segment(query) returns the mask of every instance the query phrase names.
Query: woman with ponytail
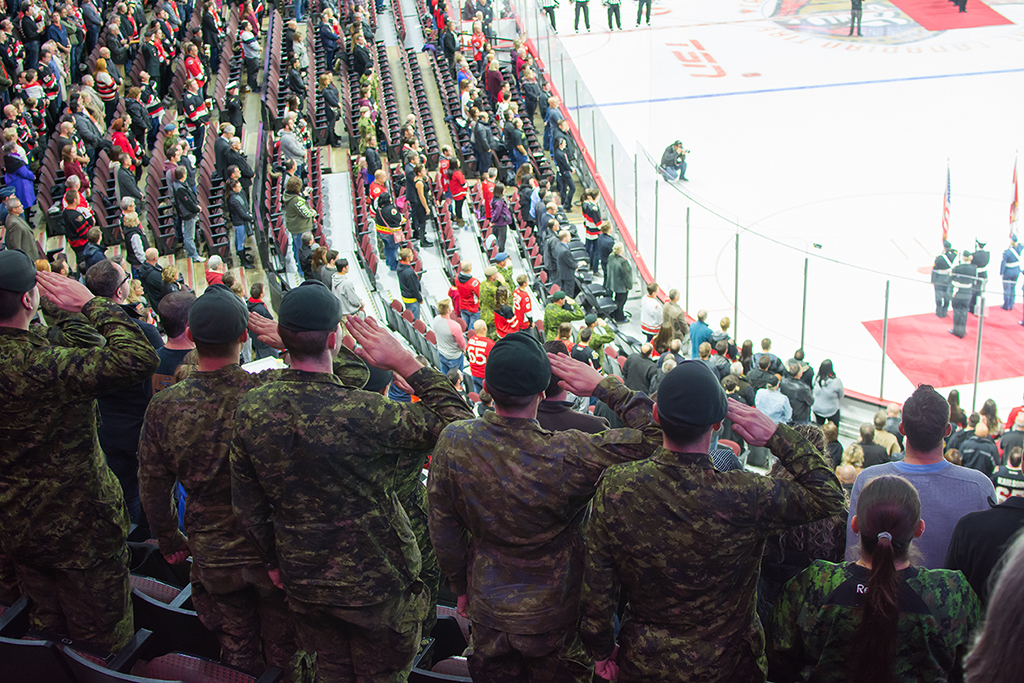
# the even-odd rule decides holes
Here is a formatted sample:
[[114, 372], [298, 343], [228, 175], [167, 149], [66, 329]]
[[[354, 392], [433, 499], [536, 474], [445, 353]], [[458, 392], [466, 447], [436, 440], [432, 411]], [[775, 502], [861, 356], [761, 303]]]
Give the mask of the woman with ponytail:
[[982, 622], [980, 601], [960, 571], [922, 569], [911, 565], [911, 542], [926, 530], [920, 515], [920, 502], [917, 492], [907, 480], [897, 476], [878, 476], [862, 489], [851, 526], [860, 535], [862, 556], [855, 564], [818, 561], [787, 584], [772, 613], [768, 630], [769, 680], [778, 683], [791, 681], [889, 683], [962, 681], [962, 663], [972, 631]]

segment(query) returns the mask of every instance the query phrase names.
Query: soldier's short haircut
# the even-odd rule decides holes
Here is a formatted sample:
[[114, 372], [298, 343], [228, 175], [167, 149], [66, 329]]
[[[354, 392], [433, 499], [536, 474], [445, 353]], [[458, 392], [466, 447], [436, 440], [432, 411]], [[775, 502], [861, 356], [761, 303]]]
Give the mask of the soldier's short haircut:
[[457, 387], [460, 380], [464, 382], [463, 378], [462, 371], [456, 368], [450, 368], [446, 374], [447, 379], [450, 381], [453, 387]]
[[237, 341], [217, 344], [206, 343], [194, 340], [197, 356], [204, 358], [212, 358], [217, 359], [232, 358], [238, 355], [239, 346]]
[[314, 360], [320, 358], [327, 350], [327, 337], [335, 330], [319, 331], [309, 331], [297, 332], [288, 330], [283, 327], [279, 327], [279, 333], [290, 356], [298, 360]]
[[[543, 345], [544, 349], [549, 353], [569, 356], [570, 355], [564, 343], [558, 340], [546, 341]], [[560, 393], [563, 390], [557, 385], [560, 379], [553, 372], [547, 388], [545, 391], [545, 397], [549, 398]]]
[[186, 291], [176, 291], [168, 294], [161, 299], [158, 308], [159, 317], [166, 333], [169, 338], [179, 337], [186, 329], [189, 311], [196, 298], [194, 293]]
[[684, 447], [696, 441], [713, 429], [711, 425], [704, 426], [669, 422], [659, 413], [659, 422], [662, 428], [663, 433], [668, 437], [675, 447]]
[[907, 443], [911, 447], [918, 451], [930, 451], [941, 445], [949, 421], [950, 405], [931, 385], [921, 384], [904, 404], [902, 422]]
[[110, 260], [105, 259], [90, 267], [86, 273], [84, 282], [87, 288], [96, 296], [113, 298], [124, 277], [123, 271]]
[[592, 330], [588, 327], [584, 327], [580, 333], [580, 342], [588, 342], [592, 337]]

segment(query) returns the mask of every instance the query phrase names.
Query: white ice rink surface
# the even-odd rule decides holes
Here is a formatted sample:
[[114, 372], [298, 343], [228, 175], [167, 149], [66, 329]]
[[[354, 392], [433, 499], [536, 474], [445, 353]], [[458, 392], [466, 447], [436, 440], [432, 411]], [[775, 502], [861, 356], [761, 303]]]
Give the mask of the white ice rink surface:
[[[862, 39], [848, 38], [849, 2], [788, 2], [785, 10], [795, 19], [772, 19], [783, 3], [734, 0], [690, 0], [655, 3], [651, 28], [633, 29], [636, 4], [622, 2], [624, 32], [607, 32], [604, 7], [591, 1], [592, 33], [572, 34], [572, 2], [558, 9], [559, 38], [573, 62], [546, 64], [549, 72], [577, 69], [582, 80], [579, 110], [573, 92], [563, 94], [609, 188], [611, 138], [601, 117], [617, 138], [617, 202], [624, 219], [638, 234], [640, 251], [664, 288], [686, 289], [685, 212], [691, 207], [689, 310], [709, 309], [709, 323], [735, 312], [735, 223], [741, 226], [737, 336], [740, 340], [770, 337], [785, 360], [800, 343], [804, 252], [810, 253], [805, 350], [813, 365], [828, 356], [848, 389], [902, 402], [914, 388], [891, 361], [886, 363], [884, 388], [880, 387], [881, 349], [861, 322], [883, 318], [885, 283], [891, 281], [889, 317], [934, 312], [933, 292], [924, 269], [940, 250], [942, 210], [948, 160], [952, 176], [951, 240], [956, 248], [973, 250], [975, 237], [987, 242], [992, 255], [988, 302], [997, 307], [1003, 302], [997, 264], [1007, 241], [1014, 158], [1024, 139], [1024, 28], [1016, 24], [939, 32], [927, 32], [888, 2], [865, 4]], [[678, 137], [690, 151], [687, 183], [659, 184], [657, 260], [654, 264], [654, 174], [647, 163], [640, 161], [639, 231], [633, 225], [632, 178], [625, 179], [633, 153], [659, 158], [665, 146]], [[1004, 414], [1022, 399], [1020, 378], [982, 383], [976, 404], [993, 397]], [[990, 4], [1007, 19], [1024, 24], [1024, 4]], [[972, 405], [972, 386], [960, 387], [963, 403]], [[547, 44], [540, 38], [537, 52], [547, 61]], [[966, 341], [963, 353], [974, 357], [975, 347]], [[571, 76], [562, 89], [575, 89]], [[830, 28], [843, 36], [821, 35]]]

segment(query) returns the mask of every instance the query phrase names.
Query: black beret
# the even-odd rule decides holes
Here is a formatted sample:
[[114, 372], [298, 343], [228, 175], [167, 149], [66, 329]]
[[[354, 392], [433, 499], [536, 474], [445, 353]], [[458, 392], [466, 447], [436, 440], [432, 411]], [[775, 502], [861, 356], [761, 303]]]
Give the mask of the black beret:
[[279, 311], [279, 326], [294, 332], [315, 331], [333, 331], [341, 320], [341, 312], [340, 303], [331, 291], [319, 280], [306, 280], [298, 287], [284, 294]]
[[721, 421], [728, 415], [728, 405], [726, 395], [716, 376], [706, 364], [699, 360], [688, 360], [680, 363], [664, 377], [658, 388], [657, 397], [657, 408], [659, 417], [672, 424], [680, 425], [709, 426]]
[[188, 319], [189, 329], [194, 341], [210, 344], [226, 344], [236, 341], [247, 327], [248, 311], [243, 301], [223, 284], [215, 284], [208, 287], [201, 296], [196, 299], [189, 310]]
[[519, 332], [507, 335], [496, 343], [488, 356], [485, 368], [485, 382], [489, 388], [510, 396], [529, 396], [541, 393], [547, 389], [551, 378], [551, 370], [547, 354], [537, 339], [529, 333]]
[[6, 250], [0, 252], [0, 289], [11, 292], [20, 293], [31, 291], [36, 285], [36, 279], [37, 271], [31, 258], [21, 250]]

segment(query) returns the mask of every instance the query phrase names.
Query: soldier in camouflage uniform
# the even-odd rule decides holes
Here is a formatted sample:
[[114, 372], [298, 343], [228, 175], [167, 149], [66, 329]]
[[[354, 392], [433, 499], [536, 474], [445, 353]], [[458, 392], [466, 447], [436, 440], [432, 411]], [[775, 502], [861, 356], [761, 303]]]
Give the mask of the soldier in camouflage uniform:
[[[422, 478], [422, 472], [427, 463], [432, 450], [414, 450], [401, 451], [395, 471], [393, 487], [400, 503], [407, 514], [419, 548], [421, 557], [420, 580], [426, 585], [430, 598], [427, 614], [422, 624], [421, 632], [423, 638], [429, 637], [437, 620], [436, 610], [440, 586], [441, 574], [429, 535], [428, 524], [428, 505], [426, 491]], [[386, 396], [393, 374], [374, 368], [369, 368], [370, 377], [363, 389]]]
[[488, 326], [488, 336], [492, 339], [497, 339], [494, 317], [494, 313], [495, 299], [497, 288], [504, 283], [499, 279], [500, 275], [497, 267], [492, 265], [488, 267], [484, 270], [485, 279], [480, 284], [480, 302], [479, 307], [480, 317]]
[[[767, 672], [763, 633], [755, 610], [757, 577], [766, 537], [783, 530], [840, 513], [844, 505], [844, 493], [822, 454], [794, 429], [775, 423], [754, 408], [729, 400], [711, 370], [699, 361], [686, 361], [666, 375], [659, 388], [655, 416], [664, 431], [664, 446], [650, 459], [609, 468], [597, 489], [587, 541], [587, 562], [582, 603], [581, 636], [590, 654], [598, 660], [598, 673], [617, 664], [620, 681], [764, 681]], [[711, 434], [727, 416], [747, 443], [767, 446], [793, 475], [794, 480], [770, 479], [753, 473], [716, 471], [708, 452]], [[617, 659], [613, 621], [622, 591], [627, 605], [618, 638]]]
[[552, 296], [552, 301], [545, 307], [544, 318], [545, 340], [549, 341], [557, 339], [559, 326], [564, 322], [582, 320], [586, 317], [583, 309], [572, 299], [567, 297], [565, 291], [557, 291]]
[[[152, 374], [158, 363], [157, 355], [141, 330], [120, 308], [105, 298], [94, 297], [82, 284], [56, 274], [36, 272], [32, 261], [21, 251], [0, 252], [0, 398], [5, 416], [0, 431], [0, 550], [12, 561], [22, 593], [33, 601], [30, 627], [69, 636], [111, 651], [124, 646], [134, 633], [128, 576], [128, 515], [119, 483], [106, 464], [96, 437], [96, 396], [135, 384]], [[28, 326], [43, 295], [66, 314], [80, 312], [107, 341], [102, 348], [53, 347], [44, 335]], [[77, 334], [66, 334], [67, 339], [83, 338]]]
[[[871, 480], [862, 490], [853, 524], [860, 532], [862, 557], [858, 562], [835, 563], [819, 560], [788, 583], [776, 603], [767, 628], [770, 678], [778, 683], [807, 680], [866, 681], [879, 680], [873, 669], [891, 671], [893, 681], [963, 681], [962, 661], [971, 645], [972, 634], [982, 623], [982, 605], [964, 575], [960, 571], [909, 566], [909, 553], [913, 540], [924, 532], [920, 499], [910, 482], [900, 476], [884, 475]], [[881, 638], [895, 645], [884, 655], [869, 640]], [[889, 609], [868, 608], [866, 603], [873, 598]]]
[[510, 256], [505, 252], [499, 252], [494, 259], [494, 264], [500, 277], [498, 284], [504, 284], [511, 291], [514, 289], [516, 280], [513, 277], [513, 266]]
[[[191, 571], [192, 597], [200, 621], [220, 639], [222, 661], [257, 676], [269, 665], [287, 668], [296, 648], [294, 624], [286, 604], [284, 591], [273, 584], [256, 547], [243, 535], [232, 510], [229, 454], [237, 404], [247, 391], [279, 377], [281, 370], [270, 370], [257, 374], [247, 372], [237, 365], [249, 315], [244, 303], [223, 285], [211, 285], [189, 310], [188, 337], [195, 342], [200, 364], [187, 379], [155, 395], [148, 408], [140, 445], [140, 495], [152, 530], [165, 557], [175, 564], [193, 555]], [[360, 387], [369, 375], [363, 362], [346, 349], [333, 362], [336, 375]], [[175, 483], [179, 481], [187, 493], [185, 519], [186, 538], [179, 530], [174, 495]]]
[[[480, 419], [455, 423], [446, 428], [436, 446], [428, 482], [431, 535], [441, 568], [458, 597], [459, 610], [473, 621], [473, 651], [468, 663], [474, 680], [495, 683], [517, 681], [590, 682], [594, 666], [583, 650], [576, 631], [582, 574], [585, 524], [590, 500], [603, 470], [610, 465], [649, 456], [661, 442], [660, 430], [652, 421], [652, 402], [643, 394], [631, 391], [615, 378], [603, 378], [596, 370], [565, 355], [547, 355], [532, 334], [512, 333], [495, 344], [488, 358], [484, 388], [492, 395], [496, 409]], [[617, 412], [629, 428], [590, 434], [578, 431], [550, 432], [539, 427], [535, 413], [553, 373], [563, 379], [563, 387], [577, 396], [595, 395]]]
[[340, 346], [340, 306], [331, 291], [315, 280], [286, 293], [279, 311], [279, 333], [291, 357], [291, 366], [275, 381], [249, 391], [239, 404], [231, 453], [233, 507], [240, 524], [273, 572], [278, 572], [295, 619], [301, 647], [317, 654], [317, 676], [319, 681], [404, 681], [420, 644], [420, 625], [426, 616], [429, 595], [420, 579], [421, 557], [409, 520], [393, 489], [396, 463], [404, 452], [432, 448], [443, 428], [451, 421], [470, 418], [470, 410], [445, 376], [423, 366], [372, 319], [347, 318], [347, 329], [361, 346], [358, 352], [367, 363], [403, 376], [421, 401], [399, 406], [374, 393], [346, 388], [331, 373], [331, 358]]

